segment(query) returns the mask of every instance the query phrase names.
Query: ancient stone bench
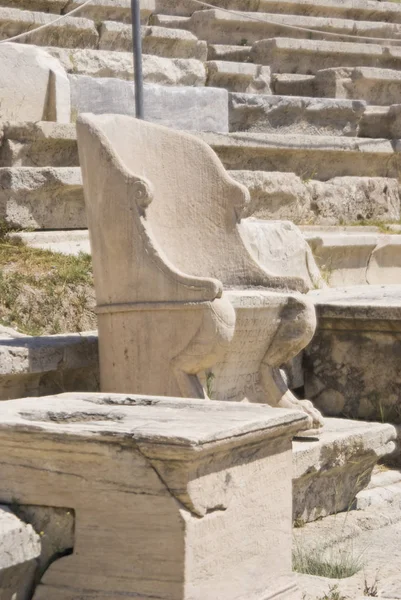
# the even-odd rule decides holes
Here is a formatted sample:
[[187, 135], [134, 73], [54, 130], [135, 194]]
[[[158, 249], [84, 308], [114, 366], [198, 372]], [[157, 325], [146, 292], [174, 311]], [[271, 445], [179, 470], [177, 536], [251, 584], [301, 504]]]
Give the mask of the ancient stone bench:
[[34, 600], [114, 600], [118, 597], [169, 600], [266, 600], [271, 599], [300, 600], [291, 573], [291, 512], [292, 436], [307, 426], [307, 417], [299, 411], [276, 410], [269, 407], [208, 401], [91, 393], [69, 393], [60, 395], [0, 402], [0, 503], [22, 508], [29, 506], [62, 508], [75, 517], [75, 531], [72, 552], [52, 562], [35, 591]]
[[315, 318], [313, 304], [299, 292], [308, 290], [303, 278], [283, 274], [279, 269], [268, 271], [257, 259], [241, 230], [241, 214], [249, 198], [248, 190], [229, 176], [212, 150], [203, 142], [190, 135], [124, 116], [86, 114], [79, 117], [77, 125], [79, 150], [92, 251], [98, 314], [101, 387], [102, 391], [254, 402], [302, 410], [308, 414], [310, 427], [321, 426], [321, 418], [310, 402], [297, 400], [288, 389], [281, 375], [280, 367], [300, 352], [314, 334]]

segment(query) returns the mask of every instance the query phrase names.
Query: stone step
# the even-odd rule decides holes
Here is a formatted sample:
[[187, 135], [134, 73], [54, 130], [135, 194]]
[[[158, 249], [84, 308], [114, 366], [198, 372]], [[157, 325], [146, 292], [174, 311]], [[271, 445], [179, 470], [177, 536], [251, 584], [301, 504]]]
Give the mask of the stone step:
[[401, 48], [385, 46], [377, 44], [369, 44], [346, 42], [303, 40], [282, 37], [262, 40], [254, 44], [251, 51], [251, 58], [254, 63], [270, 66], [272, 73], [291, 73], [311, 75], [321, 70], [336, 67], [376, 67], [401, 70]]
[[400, 103], [401, 94], [401, 72], [395, 70], [370, 67], [336, 67], [318, 71], [315, 75], [291, 74], [273, 74], [271, 80], [271, 88], [276, 95], [305, 96], [309, 97], [355, 99], [363, 100], [369, 104], [381, 106], [387, 106]]
[[50, 122], [38, 122], [34, 123], [9, 123], [3, 125], [2, 138], [2, 144], [0, 148], [0, 167], [75, 167], [79, 166], [75, 124], [65, 124]]
[[[295, 439], [293, 443], [293, 518], [304, 523], [349, 509], [357, 494], [367, 485], [376, 462], [394, 448], [394, 428], [391, 424], [370, 423], [348, 419], [327, 418], [318, 439]], [[324, 477], [318, 476], [323, 473]]]
[[[397, 179], [374, 177], [336, 177], [324, 182], [314, 180], [304, 181], [293, 173], [287, 173], [244, 170], [240, 171], [230, 171], [231, 175], [250, 190], [251, 200], [242, 217], [253, 217], [261, 219], [289, 220], [299, 225], [312, 224], [323, 226], [331, 226], [369, 221], [386, 223], [399, 220], [401, 216], [400, 188]], [[361, 232], [360, 226], [357, 232]]]
[[[256, 11], [270, 13], [312, 16], [374, 21], [382, 21], [392, 23], [401, 23], [401, 6], [395, 2], [383, 2], [372, 0], [354, 0], [350, 3], [343, 0], [279, 0], [238, 0], [209, 0], [209, 4], [219, 7], [242, 11]], [[155, 0], [156, 7], [155, 12], [164, 14], [188, 16], [202, 9], [197, 3], [190, 0]]]
[[[90, 4], [81, 9], [77, 14], [77, 16], [89, 18], [95, 21], [112, 20], [127, 23], [131, 23], [131, 0], [93, 0]], [[8, 7], [26, 10], [57, 14], [67, 14], [72, 10], [84, 4], [85, 0], [0, 0], [0, 6]], [[154, 9], [154, 0], [141, 0], [140, 4], [141, 18], [142, 22], [146, 23]]]
[[[15, 35], [27, 32], [43, 24], [49, 24], [46, 28], [38, 32], [32, 33], [16, 41], [22, 43], [69, 48], [96, 49], [123, 52], [132, 52], [132, 29], [131, 25], [110, 20], [96, 21], [74, 16], [56, 22], [53, 15], [45, 13], [2, 7], [0, 4], [0, 39], [7, 39]], [[192, 32], [181, 29], [171, 29], [163, 27], [142, 26], [142, 41], [144, 54], [148, 54], [170, 58], [193, 58], [205, 61], [207, 56], [207, 45], [205, 41], [200, 41]]]
[[[365, 177], [398, 177], [400, 162], [400, 144], [398, 140], [375, 139], [331, 136], [293, 135], [283, 136], [278, 134], [254, 133], [239, 133], [223, 134], [208, 132], [192, 132], [213, 147], [227, 169], [232, 170], [278, 171], [295, 173], [305, 181], [315, 179], [324, 181], [336, 177], [352, 176]], [[3, 141], [0, 151], [0, 167], [25, 166], [43, 167], [48, 166], [65, 167], [79, 166], [76, 138], [75, 125], [49, 122], [5, 124], [3, 128]]]
[[80, 17], [67, 17], [61, 21], [51, 24], [56, 18], [52, 15], [40, 12], [34, 12], [4, 7], [0, 6], [0, 39], [4, 40], [36, 28], [47, 23], [47, 27], [37, 32], [32, 33], [18, 41], [21, 43], [28, 43], [42, 46], [51, 45], [69, 48], [77, 46], [81, 46], [87, 48], [96, 48], [98, 45], [99, 37], [98, 32], [93, 21]]
[[323, 276], [331, 287], [363, 285], [387, 285], [401, 284], [401, 235], [384, 233], [378, 229], [374, 230], [362, 227], [349, 228], [345, 227], [321, 228], [302, 227], [305, 237], [312, 249], [314, 256]]
[[[142, 26], [142, 49], [144, 54], [148, 54], [171, 58], [194, 58], [203, 61], [207, 59], [207, 43], [204, 41], [199, 41], [197, 37], [191, 32], [179, 29], [169, 29], [164, 27], [152, 26]], [[132, 26], [112, 21], [103, 21], [99, 28], [99, 49], [104, 50], [125, 51], [132, 52]]]
[[393, 140], [327, 136], [317, 136], [296, 134], [285, 136], [277, 134], [247, 133], [216, 134], [211, 133], [196, 133], [199, 137], [208, 143], [215, 151], [227, 169], [234, 170], [276, 171], [296, 173], [303, 181], [315, 179], [324, 181], [336, 177], [352, 176], [365, 177], [398, 177], [401, 164], [400, 144], [398, 140]]
[[0, 399], [4, 400], [30, 396], [36, 396], [57, 393], [61, 390], [70, 391], [76, 390], [87, 391], [97, 391], [99, 386], [98, 357], [98, 342], [96, 332], [84, 332], [77, 334], [68, 334], [31, 337], [0, 327]]
[[[389, 42], [389, 44], [400, 45], [401, 39], [401, 25], [383, 22], [359, 21], [343, 19], [295, 15], [287, 14], [282, 15], [265, 13], [240, 13], [236, 15], [217, 10], [204, 10], [195, 12], [188, 20], [179, 21], [172, 19], [171, 23], [180, 27], [184, 27], [201, 39], [213, 44], [227, 44], [250, 45], [260, 40], [274, 37], [311, 38], [311, 32], [298, 29], [290, 29], [284, 26], [305, 28], [324, 32], [344, 34], [348, 36], [358, 36], [400, 40], [399, 42]], [[331, 38], [337, 42], [343, 41], [361, 43], [375, 43], [375, 41], [344, 38]], [[165, 26], [171, 26], [166, 19], [160, 21], [156, 15], [153, 20]], [[313, 39], [326, 39], [323, 34], [313, 34]]]
[[[206, 131], [228, 132], [228, 94], [226, 90], [211, 87], [163, 86], [146, 83], [144, 87], [144, 115], [146, 120], [177, 129]], [[127, 81], [116, 78], [97, 78], [80, 75], [69, 75], [72, 112], [74, 116], [82, 112], [90, 112], [96, 114], [114, 113], [136, 116], [135, 103], [135, 84], [131, 81]]]
[[0, 211], [1, 219], [14, 227], [40, 229], [73, 229], [86, 227], [86, 218], [80, 167], [67, 167], [57, 168], [51, 167], [37, 168], [28, 167], [10, 168], [0, 168]]
[[10, 234], [12, 237], [16, 237], [22, 240], [24, 244], [30, 247], [59, 253], [69, 255], [78, 255], [82, 252], [86, 254], [91, 254], [88, 229], [80, 230], [60, 230], [54, 231], [50, 230], [46, 231], [20, 232]]
[[353, 100], [335, 99], [242, 93], [230, 93], [229, 98], [229, 110], [230, 132], [239, 132], [281, 133], [287, 135], [300, 133], [309, 135], [342, 136], [368, 138], [382, 138], [397, 139], [401, 137], [401, 105], [383, 106], [366, 106], [365, 101]]
[[[133, 79], [133, 64], [132, 53], [90, 49], [72, 49], [50, 47], [46, 48], [51, 55], [60, 60], [63, 66], [69, 74], [84, 75], [94, 77], [115, 77], [127, 80]], [[206, 82], [206, 70], [203, 62], [196, 59], [168, 58], [143, 54], [143, 71], [145, 83], [155, 83], [165, 85], [203, 86]]]
[[[341, 136], [341, 135], [354, 137], [359, 135], [360, 124], [365, 112], [366, 106], [364, 102], [353, 100], [319, 99], [311, 98], [273, 95], [230, 93], [229, 98], [229, 109], [230, 131], [247, 131], [290, 134], [294, 133]], [[364, 131], [369, 131], [370, 120]], [[383, 133], [374, 137], [385, 137], [384, 131]]]
[[379, 470], [374, 473], [370, 482], [366, 489], [360, 491], [356, 497], [353, 508], [357, 510], [364, 510], [371, 506], [379, 506], [385, 504], [401, 503], [401, 471], [393, 469], [389, 470]]
[[271, 93], [270, 83], [271, 79], [270, 67], [266, 66], [257, 65], [250, 63], [214, 60], [206, 62], [207, 76], [207, 85], [213, 87], [223, 88], [232, 92], [241, 92], [253, 94], [267, 94]]

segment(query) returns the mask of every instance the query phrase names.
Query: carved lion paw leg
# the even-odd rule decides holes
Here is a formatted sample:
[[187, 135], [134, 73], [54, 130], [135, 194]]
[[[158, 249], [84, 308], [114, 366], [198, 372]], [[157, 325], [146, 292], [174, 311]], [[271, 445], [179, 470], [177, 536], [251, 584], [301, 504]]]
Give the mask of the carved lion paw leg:
[[321, 414], [313, 405], [309, 400], [302, 400], [298, 399], [294, 396], [290, 390], [288, 390], [281, 399], [278, 405], [279, 407], [292, 409], [297, 410], [301, 410], [307, 414], [309, 422], [309, 426], [307, 432], [310, 436], [311, 433], [310, 430], [317, 430], [321, 428], [324, 424], [323, 418]]
[[298, 400], [289, 389], [281, 370], [262, 363], [261, 374], [262, 382], [267, 394], [268, 402], [273, 406], [303, 411], [308, 416], [309, 422], [308, 434], [311, 435], [311, 430], [318, 430], [323, 426], [324, 422], [322, 415], [313, 405], [309, 400]]

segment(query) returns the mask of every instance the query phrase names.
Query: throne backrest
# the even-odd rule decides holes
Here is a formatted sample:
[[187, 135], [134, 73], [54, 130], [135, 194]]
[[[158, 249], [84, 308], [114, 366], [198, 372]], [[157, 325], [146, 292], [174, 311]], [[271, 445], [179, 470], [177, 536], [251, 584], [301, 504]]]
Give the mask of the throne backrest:
[[[128, 247], [136, 233], [128, 228], [127, 219], [136, 218], [126, 198], [115, 196], [109, 175], [119, 167], [123, 178], [139, 178], [151, 192], [150, 203], [137, 207], [140, 224], [152, 241], [152, 247], [179, 271], [192, 276], [218, 279], [227, 287], [242, 287], [265, 286], [269, 285], [269, 275], [251, 254], [242, 237], [238, 225], [243, 206], [249, 200], [248, 189], [230, 178], [220, 161], [208, 145], [191, 135], [122, 115], [82, 115], [78, 123], [78, 137], [88, 210], [89, 229], [94, 222], [98, 228], [104, 222], [101, 234], [103, 246], [112, 252], [117, 243], [122, 253], [125, 245], [127, 254], [139, 263], [142, 259]], [[140, 287], [140, 263], [131, 276], [137, 278], [136, 285]], [[93, 217], [95, 211], [103, 211], [103, 219]], [[98, 172], [92, 173], [96, 159]], [[100, 182], [106, 170], [107, 178]], [[91, 160], [87, 155], [90, 145]], [[107, 261], [106, 255], [98, 260]], [[86, 166], [90, 159], [91, 167]], [[101, 191], [108, 187], [108, 192]]]

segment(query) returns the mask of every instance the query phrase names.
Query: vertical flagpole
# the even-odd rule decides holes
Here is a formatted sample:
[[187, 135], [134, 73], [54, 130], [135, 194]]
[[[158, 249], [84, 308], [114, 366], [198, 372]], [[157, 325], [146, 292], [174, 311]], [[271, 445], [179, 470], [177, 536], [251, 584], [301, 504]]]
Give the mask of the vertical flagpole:
[[142, 63], [142, 47], [141, 30], [140, 7], [140, 0], [131, 0], [132, 23], [133, 45], [134, 70], [135, 92], [136, 117], [143, 120], [144, 118], [143, 80]]

